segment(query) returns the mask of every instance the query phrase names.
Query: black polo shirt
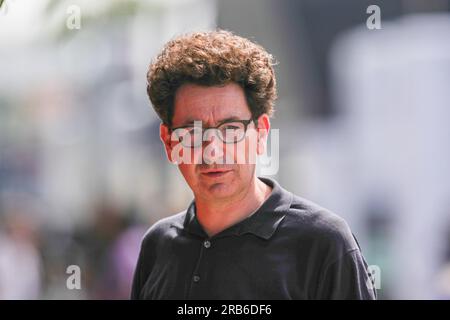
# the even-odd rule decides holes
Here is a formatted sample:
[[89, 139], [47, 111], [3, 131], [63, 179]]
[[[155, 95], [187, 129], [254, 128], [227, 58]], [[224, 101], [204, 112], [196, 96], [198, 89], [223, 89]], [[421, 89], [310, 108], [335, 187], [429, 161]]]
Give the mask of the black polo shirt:
[[152, 226], [144, 236], [132, 286], [131, 299], [375, 299], [376, 293], [374, 289], [370, 289], [367, 266], [357, 242], [345, 221], [333, 213], [282, 188], [274, 179], [258, 178], [273, 188], [270, 196], [253, 215], [211, 237], [207, 235], [196, 218], [196, 209], [194, 200], [187, 210], [159, 221]]

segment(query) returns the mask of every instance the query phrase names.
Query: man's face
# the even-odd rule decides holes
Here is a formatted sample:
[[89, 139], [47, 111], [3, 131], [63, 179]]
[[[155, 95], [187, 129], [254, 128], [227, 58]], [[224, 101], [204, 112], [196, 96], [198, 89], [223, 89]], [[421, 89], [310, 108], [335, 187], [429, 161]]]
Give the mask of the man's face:
[[[248, 125], [245, 137], [241, 141], [234, 143], [226, 143], [221, 140], [216, 130], [208, 130], [205, 135], [204, 140], [198, 148], [180, 148], [179, 141], [174, 141], [171, 129], [162, 124], [160, 134], [170, 161], [174, 161], [173, 152], [177, 147], [182, 153], [191, 152], [190, 161], [178, 165], [180, 170], [196, 197], [201, 197], [208, 200], [230, 200], [245, 192], [254, 178], [255, 172], [255, 163], [252, 159], [256, 159], [256, 154], [263, 154], [270, 125], [268, 117], [265, 113], [258, 120], [258, 128], [253, 121]], [[200, 121], [204, 130], [210, 127], [216, 127], [225, 121], [236, 120], [248, 120], [252, 118], [243, 89], [237, 84], [232, 83], [224, 86], [209, 87], [192, 84], [185, 84], [177, 90], [174, 103], [174, 112], [172, 120], [172, 128], [193, 126], [195, 121]]]

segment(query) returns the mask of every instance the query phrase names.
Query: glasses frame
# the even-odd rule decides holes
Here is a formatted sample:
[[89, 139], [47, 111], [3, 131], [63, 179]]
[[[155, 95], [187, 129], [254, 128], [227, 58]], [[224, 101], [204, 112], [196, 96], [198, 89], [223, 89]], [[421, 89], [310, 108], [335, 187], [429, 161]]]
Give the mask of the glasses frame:
[[[251, 118], [247, 120], [238, 119], [234, 119], [226, 120], [222, 122], [220, 122], [217, 126], [205, 128], [199, 127], [202, 128], [202, 139], [207, 131], [210, 130], [217, 130], [218, 132], [219, 133], [215, 135], [224, 143], [227, 144], [234, 144], [238, 143], [244, 139], [249, 125], [252, 121], [255, 125], [256, 128], [257, 126], [257, 119]], [[223, 137], [221, 131], [219, 130], [220, 126], [221, 126], [228, 123], [236, 123], [234, 122], [242, 123], [244, 126], [244, 133], [240, 139], [236, 141], [230, 142], [226, 142]], [[187, 126], [183, 126], [172, 128], [171, 126], [169, 129], [171, 134], [174, 130], [181, 129], [195, 128], [195, 126], [189, 125], [185, 125]], [[185, 147], [190, 148], [194, 148], [199, 147], [203, 144], [201, 144], [198, 146], [194, 145], [190, 145], [188, 146], [184, 145], [182, 141], [178, 142], [180, 143]]]

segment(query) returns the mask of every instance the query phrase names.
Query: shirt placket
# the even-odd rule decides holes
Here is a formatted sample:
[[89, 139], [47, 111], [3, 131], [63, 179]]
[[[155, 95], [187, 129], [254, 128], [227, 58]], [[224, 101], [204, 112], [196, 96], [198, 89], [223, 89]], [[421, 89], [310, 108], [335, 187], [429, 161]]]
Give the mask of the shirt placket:
[[212, 238], [204, 238], [200, 244], [200, 249], [198, 258], [193, 272], [192, 272], [189, 284], [189, 288], [187, 294], [187, 299], [197, 299], [202, 298], [204, 299], [207, 294], [205, 285], [208, 278], [208, 263], [210, 256], [210, 252], [212, 249]]

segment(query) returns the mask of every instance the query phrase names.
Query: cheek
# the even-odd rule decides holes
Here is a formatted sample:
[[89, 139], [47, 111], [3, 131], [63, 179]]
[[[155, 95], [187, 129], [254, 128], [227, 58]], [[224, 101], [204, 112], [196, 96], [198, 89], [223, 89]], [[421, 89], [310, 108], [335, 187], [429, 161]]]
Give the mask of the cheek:
[[236, 144], [229, 144], [225, 145], [225, 149], [226, 159], [231, 159], [233, 164], [244, 164], [242, 165], [256, 164], [257, 150], [257, 139], [255, 135], [252, 135], [247, 137], [242, 141]]
[[180, 171], [189, 185], [192, 186], [196, 184], [195, 165], [191, 164], [179, 164], [178, 167]]
[[183, 147], [180, 143], [173, 143], [170, 150], [172, 161], [180, 165], [188, 164], [200, 164], [202, 160], [202, 153], [201, 148], [187, 148]]

